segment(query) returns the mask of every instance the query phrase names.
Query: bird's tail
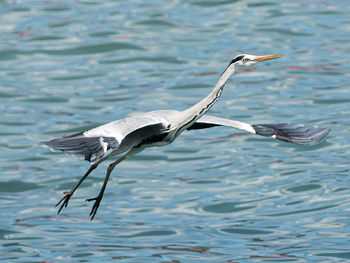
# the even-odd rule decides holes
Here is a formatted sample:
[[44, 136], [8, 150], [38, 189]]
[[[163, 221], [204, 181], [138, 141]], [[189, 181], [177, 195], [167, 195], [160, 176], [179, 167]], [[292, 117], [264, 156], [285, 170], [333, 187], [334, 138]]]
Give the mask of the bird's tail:
[[40, 145], [48, 148], [52, 151], [57, 152], [64, 152], [75, 156], [80, 159], [84, 159], [88, 161], [93, 163], [100, 159], [110, 148], [115, 149], [119, 148], [119, 142], [115, 138], [111, 137], [87, 137], [82, 133], [78, 133], [63, 138], [55, 139], [45, 142], [41, 142]]

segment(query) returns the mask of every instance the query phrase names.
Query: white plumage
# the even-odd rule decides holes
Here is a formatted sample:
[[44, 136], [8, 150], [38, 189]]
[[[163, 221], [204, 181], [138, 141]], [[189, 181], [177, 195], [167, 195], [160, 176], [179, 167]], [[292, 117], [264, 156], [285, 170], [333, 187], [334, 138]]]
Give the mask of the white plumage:
[[209, 95], [193, 106], [183, 111], [167, 110], [161, 110], [144, 113], [114, 121], [87, 131], [41, 143], [43, 146], [47, 147], [53, 151], [61, 151], [91, 162], [91, 166], [74, 188], [64, 194], [63, 198], [58, 202], [56, 206], [61, 205], [57, 213], [67, 206], [71, 196], [88, 175], [101, 163], [111, 157], [117, 155], [124, 153], [120, 158], [109, 165], [103, 185], [98, 196], [87, 200], [88, 201], [95, 201], [90, 214], [92, 221], [98, 209], [111, 173], [115, 166], [127, 158], [139, 152], [148, 147], [162, 146], [170, 143], [178, 137], [184, 130], [201, 129], [217, 126], [226, 126], [247, 131], [251, 133], [264, 136], [268, 136], [285, 141], [303, 145], [314, 145], [322, 141], [330, 131], [329, 129], [316, 126], [306, 126], [299, 124], [262, 124], [252, 125], [237, 121], [211, 116], [203, 115], [210, 109], [220, 96], [225, 85], [230, 76], [235, 72], [235, 66], [247, 65], [251, 65], [257, 62], [280, 57], [279, 55], [256, 56], [243, 54], [235, 57], [222, 74], [216, 85]]

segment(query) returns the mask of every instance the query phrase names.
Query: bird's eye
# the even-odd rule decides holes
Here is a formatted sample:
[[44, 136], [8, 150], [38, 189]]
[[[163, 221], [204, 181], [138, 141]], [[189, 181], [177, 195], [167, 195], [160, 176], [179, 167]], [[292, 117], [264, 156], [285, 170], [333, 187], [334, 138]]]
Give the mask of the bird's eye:
[[244, 63], [245, 62], [249, 61], [249, 59], [247, 58], [243, 58]]

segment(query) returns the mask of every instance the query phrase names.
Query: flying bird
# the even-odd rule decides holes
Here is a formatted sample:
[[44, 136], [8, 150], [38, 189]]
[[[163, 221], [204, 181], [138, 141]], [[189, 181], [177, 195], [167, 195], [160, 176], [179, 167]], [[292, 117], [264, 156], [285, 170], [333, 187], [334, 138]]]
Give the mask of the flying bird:
[[238, 67], [251, 65], [263, 61], [279, 58], [281, 55], [266, 55], [260, 56], [241, 54], [232, 59], [222, 74], [212, 91], [203, 99], [193, 106], [183, 111], [169, 110], [160, 110], [143, 113], [111, 122], [86, 131], [40, 143], [54, 152], [64, 152], [90, 162], [91, 166], [75, 186], [69, 191], [64, 192], [63, 196], [55, 206], [59, 206], [58, 213], [65, 207], [76, 190], [87, 177], [99, 164], [116, 155], [123, 154], [119, 159], [109, 164], [103, 184], [98, 195], [93, 198], [86, 199], [86, 201], [94, 201], [90, 214], [91, 221], [93, 220], [100, 205], [104, 192], [112, 171], [118, 164], [148, 147], [163, 146], [171, 143], [185, 130], [203, 129], [218, 126], [226, 126], [246, 131], [250, 133], [269, 137], [292, 143], [310, 146], [320, 143], [327, 135], [331, 129], [314, 126], [306, 126], [302, 124], [281, 123], [275, 124], [249, 124], [237, 121], [211, 116], [205, 114], [219, 98], [228, 79], [234, 73]]

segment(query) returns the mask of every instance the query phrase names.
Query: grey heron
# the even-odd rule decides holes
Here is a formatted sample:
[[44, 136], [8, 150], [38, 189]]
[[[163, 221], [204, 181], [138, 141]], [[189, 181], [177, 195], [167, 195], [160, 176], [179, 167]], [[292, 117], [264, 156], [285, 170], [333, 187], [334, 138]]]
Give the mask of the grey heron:
[[93, 220], [100, 205], [104, 192], [112, 171], [118, 164], [129, 157], [138, 153], [147, 147], [162, 146], [169, 144], [175, 140], [184, 130], [201, 129], [217, 126], [226, 126], [247, 131], [254, 134], [265, 136], [270, 136], [276, 139], [302, 145], [314, 145], [320, 142], [326, 137], [330, 130], [316, 126], [305, 126], [301, 124], [282, 123], [274, 124], [249, 124], [237, 121], [212, 116], [204, 115], [214, 104], [220, 96], [227, 81], [238, 66], [248, 66], [263, 61], [277, 58], [281, 55], [269, 55], [257, 56], [245, 54], [241, 54], [232, 59], [220, 77], [217, 83], [209, 95], [191, 107], [183, 111], [169, 110], [159, 110], [144, 113], [114, 121], [92, 129], [61, 138], [40, 143], [53, 151], [61, 151], [89, 161], [91, 166], [75, 186], [69, 191], [64, 192], [63, 196], [55, 206], [60, 206], [57, 213], [60, 213], [63, 207], [67, 207], [69, 200], [79, 186], [99, 164], [116, 155], [123, 154], [119, 159], [109, 164], [103, 184], [98, 195], [94, 198], [86, 199], [86, 201], [95, 201], [90, 213], [91, 220]]

